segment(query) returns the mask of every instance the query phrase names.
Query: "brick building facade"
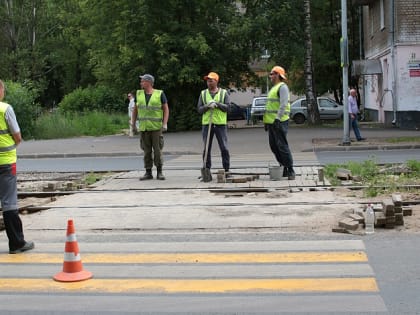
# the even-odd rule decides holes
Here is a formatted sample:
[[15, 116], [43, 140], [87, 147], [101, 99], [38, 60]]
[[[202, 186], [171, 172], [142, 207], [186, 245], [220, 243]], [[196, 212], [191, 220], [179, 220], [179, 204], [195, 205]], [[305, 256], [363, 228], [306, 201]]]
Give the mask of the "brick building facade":
[[[361, 6], [364, 55], [363, 66], [354, 74], [360, 74], [363, 88], [362, 100], [366, 113], [370, 120], [376, 121], [386, 124], [392, 124], [403, 129], [420, 129], [420, 0], [354, 0], [355, 4]], [[365, 65], [375, 65], [373, 68]]]

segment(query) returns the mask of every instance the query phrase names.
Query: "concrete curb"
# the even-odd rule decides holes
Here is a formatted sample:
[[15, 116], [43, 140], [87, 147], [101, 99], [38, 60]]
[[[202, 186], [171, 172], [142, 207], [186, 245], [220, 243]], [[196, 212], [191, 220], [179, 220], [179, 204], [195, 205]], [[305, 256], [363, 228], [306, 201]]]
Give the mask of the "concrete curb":
[[302, 152], [310, 152], [315, 151], [313, 152], [335, 151], [353, 151], [376, 150], [397, 150], [414, 149], [418, 149], [420, 148], [420, 144], [406, 144], [404, 145], [374, 145], [352, 146], [332, 146], [318, 147], [314, 147], [313, 150], [309, 149], [302, 150]]

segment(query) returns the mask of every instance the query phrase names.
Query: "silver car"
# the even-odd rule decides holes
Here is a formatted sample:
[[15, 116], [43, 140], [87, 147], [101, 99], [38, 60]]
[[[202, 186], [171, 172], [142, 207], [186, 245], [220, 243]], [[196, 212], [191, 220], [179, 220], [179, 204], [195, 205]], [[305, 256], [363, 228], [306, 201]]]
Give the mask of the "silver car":
[[[333, 100], [327, 97], [318, 97], [317, 99], [318, 103], [318, 107], [320, 115], [320, 120], [333, 120], [342, 119], [343, 115], [343, 106], [337, 103]], [[308, 116], [307, 107], [307, 103], [306, 98], [301, 98], [291, 103], [291, 109], [290, 118], [297, 124], [303, 124], [307, 120]]]
[[264, 115], [267, 98], [266, 96], [262, 96], [260, 97], [255, 97], [252, 101], [250, 112], [251, 116], [253, 120], [262, 119], [263, 115]]

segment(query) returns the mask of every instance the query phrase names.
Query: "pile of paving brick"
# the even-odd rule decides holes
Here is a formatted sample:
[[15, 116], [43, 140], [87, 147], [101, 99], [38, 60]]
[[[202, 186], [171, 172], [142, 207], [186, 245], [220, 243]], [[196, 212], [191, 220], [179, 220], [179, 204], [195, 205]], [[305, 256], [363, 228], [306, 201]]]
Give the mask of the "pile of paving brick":
[[225, 170], [218, 170], [217, 175], [217, 183], [247, 183], [245, 182], [253, 181], [259, 178], [259, 175], [254, 175], [256, 174], [251, 175], [235, 176], [229, 172], [225, 172]]
[[64, 183], [55, 182], [53, 183], [48, 183], [47, 185], [43, 186], [43, 190], [44, 192], [63, 191], [72, 191], [79, 190], [85, 188], [85, 185], [72, 182], [68, 182]]
[[392, 229], [398, 226], [404, 226], [404, 216], [412, 216], [412, 207], [408, 206], [403, 206], [402, 198], [400, 194], [392, 194], [391, 198], [386, 198], [380, 203], [369, 203], [365, 205], [363, 209], [349, 214], [338, 222], [338, 226], [333, 227], [332, 231], [341, 233], [364, 234], [364, 229], [366, 217], [366, 208], [370, 205], [372, 206], [375, 214], [375, 220], [374, 227], [379, 228]]

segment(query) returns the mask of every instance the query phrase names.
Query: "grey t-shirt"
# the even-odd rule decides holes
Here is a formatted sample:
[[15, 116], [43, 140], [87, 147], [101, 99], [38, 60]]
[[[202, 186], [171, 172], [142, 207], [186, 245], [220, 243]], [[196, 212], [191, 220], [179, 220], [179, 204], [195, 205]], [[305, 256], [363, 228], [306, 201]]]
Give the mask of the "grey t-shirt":
[[5, 119], [9, 128], [9, 132], [12, 134], [15, 134], [20, 132], [20, 128], [16, 118], [16, 116], [12, 107], [12, 106], [9, 105], [5, 113]]
[[279, 90], [279, 100], [280, 104], [277, 116], [279, 119], [283, 116], [287, 105], [289, 101], [289, 90], [287, 85], [286, 84], [282, 84]]

